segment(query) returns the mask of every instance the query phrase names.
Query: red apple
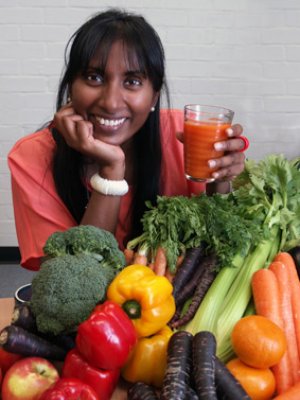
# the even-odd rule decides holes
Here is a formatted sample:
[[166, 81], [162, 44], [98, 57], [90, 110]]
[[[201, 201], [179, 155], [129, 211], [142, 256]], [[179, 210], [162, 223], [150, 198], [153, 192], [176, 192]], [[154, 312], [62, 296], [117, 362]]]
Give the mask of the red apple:
[[3, 380], [2, 387], [2, 400], [37, 400], [41, 395], [45, 391], [54, 383], [59, 379], [59, 374], [55, 367], [46, 359], [38, 357], [28, 357], [18, 361], [12, 365], [6, 373]]

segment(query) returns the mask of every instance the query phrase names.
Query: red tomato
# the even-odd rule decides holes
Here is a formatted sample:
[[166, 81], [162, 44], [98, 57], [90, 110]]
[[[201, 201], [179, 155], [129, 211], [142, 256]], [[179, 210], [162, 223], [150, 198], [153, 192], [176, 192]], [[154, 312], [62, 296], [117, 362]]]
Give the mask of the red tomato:
[[23, 357], [22, 355], [12, 353], [5, 351], [1, 346], [0, 349], [0, 367], [4, 377], [4, 375], [9, 368], [17, 361]]

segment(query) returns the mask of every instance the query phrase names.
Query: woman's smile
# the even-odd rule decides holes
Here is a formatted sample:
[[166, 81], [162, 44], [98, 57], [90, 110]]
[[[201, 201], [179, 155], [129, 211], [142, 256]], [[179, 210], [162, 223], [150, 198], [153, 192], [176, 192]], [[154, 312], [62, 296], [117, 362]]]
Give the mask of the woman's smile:
[[91, 119], [92, 124], [94, 119], [95, 123], [96, 121], [97, 126], [99, 125], [102, 127], [114, 128], [118, 128], [122, 126], [126, 119], [125, 117], [117, 118], [111, 118], [96, 116], [92, 116]]
[[97, 118], [97, 120], [99, 123], [101, 125], [113, 127], [119, 127], [125, 120], [125, 118], [119, 119], [111, 119]]

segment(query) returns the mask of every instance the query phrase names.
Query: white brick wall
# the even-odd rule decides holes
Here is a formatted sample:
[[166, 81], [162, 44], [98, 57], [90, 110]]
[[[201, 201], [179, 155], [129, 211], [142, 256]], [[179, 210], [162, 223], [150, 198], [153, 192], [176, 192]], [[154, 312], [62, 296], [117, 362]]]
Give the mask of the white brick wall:
[[144, 14], [158, 31], [165, 45], [170, 88], [173, 107], [181, 107], [188, 102], [214, 103], [233, 108], [236, 112], [235, 121], [242, 123], [251, 142], [248, 157], [259, 159], [270, 153], [281, 152], [289, 158], [300, 156], [300, 0], [190, 0], [184, 2], [180, 0], [117, 0], [113, 2], [100, 0], [11, 0], [0, 0], [0, 246], [12, 246], [17, 244], [12, 211], [9, 174], [6, 163], [7, 152], [18, 138], [35, 130], [52, 116], [54, 109], [55, 93], [63, 62], [63, 50], [68, 39], [75, 29], [92, 14], [109, 6], [120, 6]]

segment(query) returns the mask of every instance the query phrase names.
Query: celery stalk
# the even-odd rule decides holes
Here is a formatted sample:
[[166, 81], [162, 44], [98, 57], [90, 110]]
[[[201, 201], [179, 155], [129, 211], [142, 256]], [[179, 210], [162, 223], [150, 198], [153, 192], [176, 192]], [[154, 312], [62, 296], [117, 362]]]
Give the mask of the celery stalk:
[[233, 261], [234, 267], [223, 267], [217, 275], [215, 279], [205, 295], [194, 317], [189, 323], [185, 325], [184, 329], [194, 335], [198, 332], [205, 330], [213, 332], [216, 321], [219, 315], [219, 311], [222, 304], [232, 283], [237, 275], [241, 266], [243, 265], [244, 259], [241, 255], [237, 254]]
[[239, 272], [226, 297], [226, 301], [224, 301], [220, 309], [220, 314], [214, 331], [217, 342], [217, 356], [224, 362], [228, 361], [225, 358], [228, 351], [228, 345], [231, 349], [230, 336], [233, 328], [236, 322], [244, 315], [252, 295], [251, 286], [251, 280], [254, 272], [267, 266], [274, 241], [278, 235], [278, 229], [273, 229], [274, 233], [271, 240], [262, 241], [247, 258], [242, 268], [240, 268]]

